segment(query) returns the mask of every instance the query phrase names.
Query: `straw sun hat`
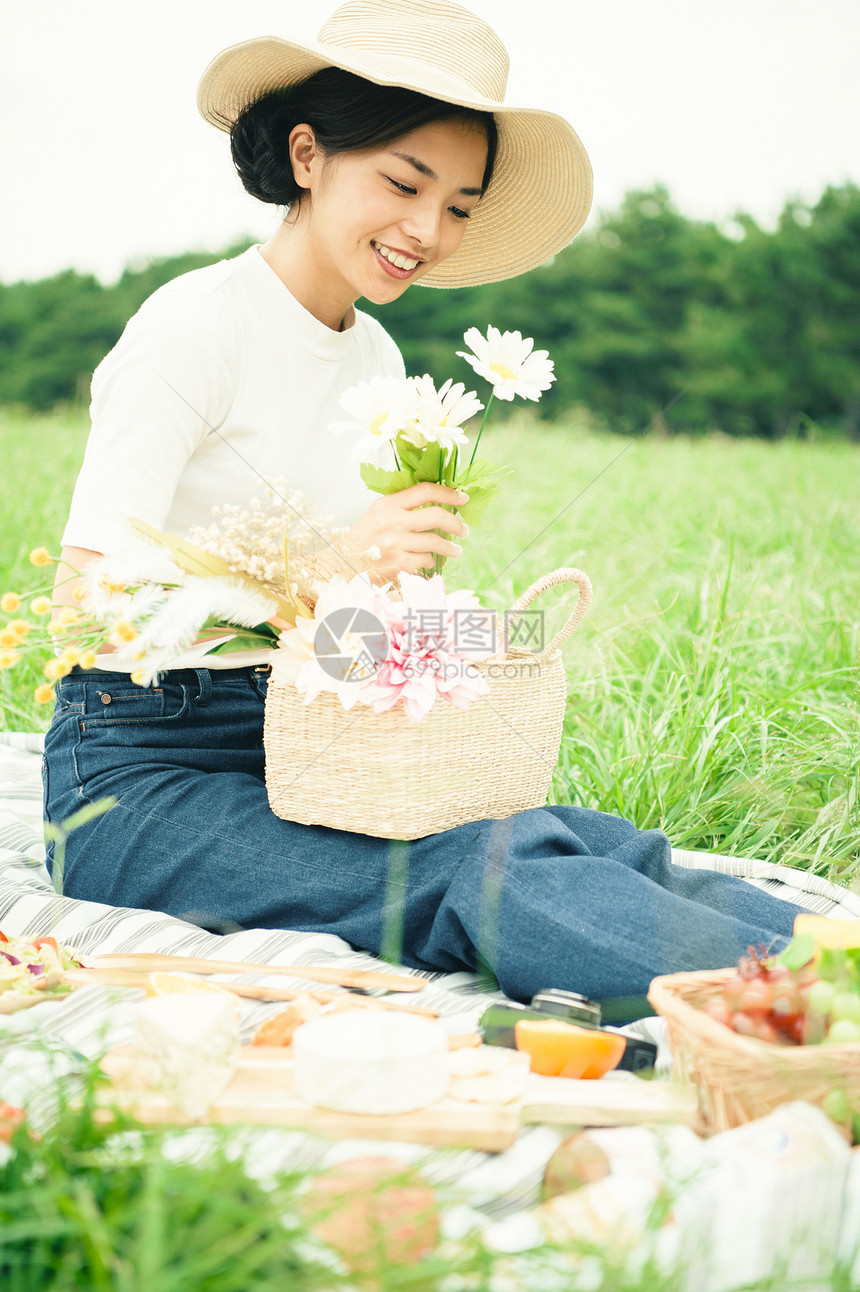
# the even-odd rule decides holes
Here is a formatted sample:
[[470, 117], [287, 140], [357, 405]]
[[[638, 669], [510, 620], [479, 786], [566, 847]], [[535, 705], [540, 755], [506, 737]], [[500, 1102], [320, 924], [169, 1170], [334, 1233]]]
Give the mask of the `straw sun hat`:
[[407, 88], [447, 102], [494, 114], [498, 131], [498, 151], [491, 184], [475, 209], [466, 236], [457, 252], [419, 281], [434, 287], [464, 287], [513, 277], [539, 265], [571, 241], [586, 220], [592, 202], [592, 172], [587, 153], [570, 123], [552, 112], [503, 104], [509, 63], [507, 51], [492, 28], [473, 13], [447, 0], [347, 0], [324, 24], [315, 43], [300, 43], [277, 37], [260, 37], [226, 48], [207, 66], [198, 89], [198, 107], [205, 120], [227, 132], [243, 109], [269, 91], [299, 83], [324, 68], [337, 67], [375, 83]]

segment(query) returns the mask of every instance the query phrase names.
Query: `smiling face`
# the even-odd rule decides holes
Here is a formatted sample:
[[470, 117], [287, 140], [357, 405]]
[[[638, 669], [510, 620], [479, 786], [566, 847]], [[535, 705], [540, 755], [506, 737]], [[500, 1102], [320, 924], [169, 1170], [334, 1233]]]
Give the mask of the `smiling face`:
[[480, 125], [452, 118], [427, 124], [378, 149], [342, 153], [330, 159], [317, 152], [308, 127], [296, 126], [293, 157], [296, 180], [305, 191], [293, 232], [291, 260], [302, 303], [330, 326], [337, 326], [359, 296], [381, 305], [398, 297], [406, 288], [454, 253], [467, 233], [469, 218], [480, 197], [488, 149], [486, 134]]

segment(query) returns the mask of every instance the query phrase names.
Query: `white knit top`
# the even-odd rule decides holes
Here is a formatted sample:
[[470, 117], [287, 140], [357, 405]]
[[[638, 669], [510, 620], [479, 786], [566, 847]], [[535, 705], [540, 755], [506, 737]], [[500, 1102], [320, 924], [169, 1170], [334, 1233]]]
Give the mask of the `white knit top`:
[[[357, 309], [353, 325], [340, 333], [328, 328], [300, 305], [254, 246], [235, 258], [182, 275], [158, 289], [129, 321], [120, 339], [96, 369], [92, 380], [91, 429], [62, 544], [116, 555], [131, 542], [123, 518], [130, 514], [168, 531], [185, 534], [192, 525], [212, 523], [212, 506], [264, 497], [264, 480], [279, 478], [304, 493], [313, 511], [340, 525], [352, 525], [378, 496], [364, 485], [347, 436], [332, 436], [328, 426], [345, 417], [338, 400], [349, 386], [377, 375], [404, 376], [403, 357], [380, 323]], [[207, 657], [206, 666], [235, 667], [262, 657], [256, 652]], [[175, 666], [187, 667], [193, 660], [184, 656]], [[110, 666], [108, 655], [100, 657], [99, 666]]]
[[332, 515], [336, 524], [353, 524], [378, 496], [364, 486], [347, 437], [331, 436], [328, 425], [345, 417], [338, 400], [349, 386], [378, 374], [404, 375], [403, 361], [393, 341], [375, 319], [357, 310], [353, 326], [342, 332], [333, 331], [303, 309], [254, 246], [237, 257], [180, 276], [158, 289], [129, 321], [120, 340], [99, 365], [92, 379], [91, 430], [62, 543], [113, 554], [127, 542], [123, 516], [135, 515], [161, 528], [184, 534], [192, 524], [210, 524], [212, 505], [262, 496], [263, 478], [281, 477], [303, 492], [314, 510]]

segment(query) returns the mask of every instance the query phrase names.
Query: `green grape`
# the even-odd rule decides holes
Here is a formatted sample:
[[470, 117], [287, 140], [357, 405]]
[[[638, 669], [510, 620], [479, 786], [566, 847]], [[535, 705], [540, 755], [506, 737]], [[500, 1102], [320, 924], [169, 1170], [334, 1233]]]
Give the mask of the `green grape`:
[[835, 1020], [849, 1020], [855, 1023], [860, 1022], [860, 995], [848, 990], [841, 990], [834, 993], [831, 1006], [829, 1011]]
[[835, 986], [829, 982], [821, 979], [810, 986], [808, 997], [808, 1008], [816, 1014], [825, 1015], [830, 1013], [833, 1000], [836, 994]]
[[820, 978], [830, 980], [838, 978], [846, 963], [847, 959], [846, 952], [840, 948], [826, 948], [821, 951], [817, 966], [817, 971]]
[[835, 1122], [839, 1124], [844, 1124], [851, 1114], [851, 1109], [843, 1089], [833, 1089], [823, 1098], [821, 1106], [823, 1111]]
[[860, 1040], [860, 1026], [854, 1021], [847, 1019], [839, 1019], [831, 1025], [824, 1039], [826, 1043], [836, 1044], [855, 1043]]

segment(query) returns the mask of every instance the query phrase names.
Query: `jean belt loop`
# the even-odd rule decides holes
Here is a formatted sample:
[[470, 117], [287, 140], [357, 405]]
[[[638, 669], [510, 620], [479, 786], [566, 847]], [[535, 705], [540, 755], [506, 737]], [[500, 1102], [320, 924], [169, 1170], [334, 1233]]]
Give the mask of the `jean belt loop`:
[[198, 692], [195, 698], [195, 702], [201, 706], [207, 705], [210, 701], [212, 694], [212, 682], [210, 670], [203, 668], [198, 668], [194, 670], [196, 674], [198, 682]]

